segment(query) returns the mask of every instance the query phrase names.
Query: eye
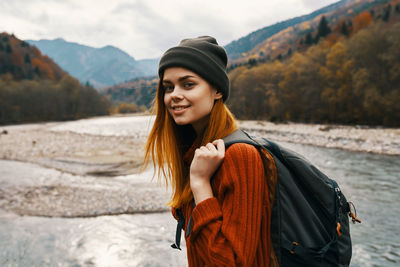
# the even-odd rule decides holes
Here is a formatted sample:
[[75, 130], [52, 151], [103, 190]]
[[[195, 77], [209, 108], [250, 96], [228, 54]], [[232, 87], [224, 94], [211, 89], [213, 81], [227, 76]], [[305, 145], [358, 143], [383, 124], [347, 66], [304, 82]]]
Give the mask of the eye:
[[190, 88], [194, 86], [196, 84], [193, 82], [186, 82], [182, 85], [184, 85], [184, 88]]
[[172, 92], [174, 90], [174, 86], [170, 84], [165, 84], [164, 83], [163, 88], [165, 92]]

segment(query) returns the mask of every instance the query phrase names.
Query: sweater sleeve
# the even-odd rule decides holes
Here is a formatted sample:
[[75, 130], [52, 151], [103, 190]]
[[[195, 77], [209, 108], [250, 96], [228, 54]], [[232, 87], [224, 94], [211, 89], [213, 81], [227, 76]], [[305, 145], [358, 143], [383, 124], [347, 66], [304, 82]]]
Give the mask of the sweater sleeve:
[[220, 179], [219, 186], [213, 190], [217, 197], [210, 198], [203, 201], [198, 204], [193, 211], [193, 230], [190, 238], [196, 249], [208, 265], [217, 266], [251, 266], [256, 256], [257, 245], [260, 237], [260, 231], [263, 207], [264, 206], [265, 182], [263, 162], [259, 153], [255, 147], [245, 144], [234, 144], [227, 150], [224, 161], [217, 173], [214, 179]]

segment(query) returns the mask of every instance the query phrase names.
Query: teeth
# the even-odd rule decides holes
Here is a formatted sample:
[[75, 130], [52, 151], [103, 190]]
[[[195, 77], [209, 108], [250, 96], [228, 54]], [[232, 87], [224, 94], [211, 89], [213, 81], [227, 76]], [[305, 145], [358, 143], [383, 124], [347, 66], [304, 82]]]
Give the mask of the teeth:
[[187, 107], [175, 107], [172, 109], [177, 110], [179, 110], [177, 111], [185, 109]]

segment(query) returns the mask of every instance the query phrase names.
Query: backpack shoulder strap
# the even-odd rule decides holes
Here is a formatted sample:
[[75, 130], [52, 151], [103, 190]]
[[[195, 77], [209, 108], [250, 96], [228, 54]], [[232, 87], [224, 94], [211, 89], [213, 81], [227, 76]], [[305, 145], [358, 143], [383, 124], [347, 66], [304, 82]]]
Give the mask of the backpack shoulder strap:
[[[185, 217], [184, 217], [182, 209], [176, 209], [177, 214], [179, 218], [177, 225], [175, 239], [175, 243], [171, 244], [171, 246], [172, 248], [181, 250], [180, 244], [181, 240], [181, 233], [184, 227], [185, 221]], [[186, 228], [186, 235], [184, 236], [188, 237], [190, 235], [192, 228], [193, 223], [192, 220], [192, 212], [196, 205], [193, 198], [193, 204], [192, 211], [190, 215], [188, 224]]]
[[236, 143], [244, 143], [252, 145], [258, 147], [262, 147], [270, 151], [282, 161], [285, 161], [285, 159], [281, 152], [279, 145], [265, 138], [259, 138], [250, 136], [249, 134], [244, 131], [240, 129], [238, 129], [231, 134], [222, 139], [225, 141], [225, 147], [227, 148], [233, 144]]
[[185, 219], [183, 213], [181, 209], [176, 209], [176, 212], [179, 218], [177, 225], [175, 240], [175, 244], [174, 242], [171, 246], [172, 248], [181, 250], [180, 246], [181, 236], [181, 232], [184, 226], [184, 223]]
[[223, 138], [225, 145], [226, 148], [236, 143], [244, 143], [259, 147], [260, 145], [260, 144], [253, 140], [247, 133], [240, 129], [238, 129], [229, 135], [224, 138]]

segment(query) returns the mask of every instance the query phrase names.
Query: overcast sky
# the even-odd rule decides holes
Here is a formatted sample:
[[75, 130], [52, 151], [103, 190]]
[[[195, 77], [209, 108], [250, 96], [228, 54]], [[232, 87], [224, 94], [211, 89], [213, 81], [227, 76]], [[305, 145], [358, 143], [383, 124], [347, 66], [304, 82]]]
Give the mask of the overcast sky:
[[95, 47], [102, 47], [108, 45], [113, 45], [125, 51], [136, 59], [160, 57], [166, 49], [179, 43], [181, 39], [188, 37], [196, 37], [202, 35], [210, 35], [215, 37], [221, 45], [225, 45], [256, 30], [283, 20], [306, 14], [339, 0], [210, 0], [63, 0], [0, 0], [0, 32], [14, 33], [19, 39], [53, 39], [61, 37], [68, 41]]

